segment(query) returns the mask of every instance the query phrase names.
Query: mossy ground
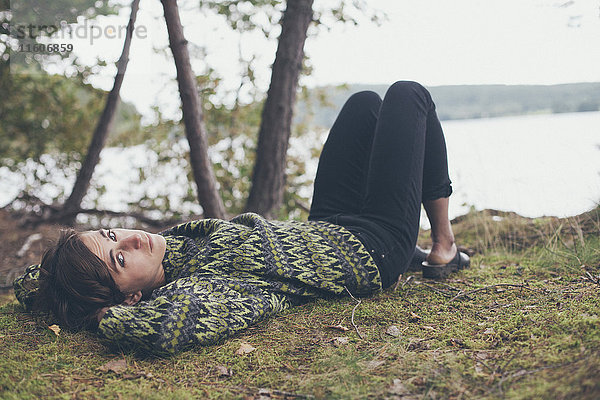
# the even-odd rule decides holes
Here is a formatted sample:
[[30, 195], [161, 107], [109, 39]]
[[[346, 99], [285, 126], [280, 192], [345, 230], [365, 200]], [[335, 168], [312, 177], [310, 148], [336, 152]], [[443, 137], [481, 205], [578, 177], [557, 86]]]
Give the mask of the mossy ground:
[[[362, 337], [357, 334], [350, 320], [357, 301], [347, 298], [334, 301], [318, 301], [292, 309], [216, 346], [193, 349], [166, 359], [142, 358], [134, 354], [110, 351], [88, 333], [55, 333], [23, 312], [11, 293], [0, 297], [0, 394], [2, 398], [275, 398], [390, 398], [394, 399], [479, 398], [600, 398], [600, 240], [600, 212], [598, 208], [579, 217], [528, 219], [507, 213], [473, 212], [454, 223], [458, 243], [474, 251], [471, 268], [440, 282], [423, 280], [420, 273], [404, 274], [397, 288], [363, 300], [355, 309], [354, 321]], [[127, 369], [105, 372], [100, 368], [109, 361], [125, 359]], [[256, 348], [243, 356], [235, 353], [243, 342]], [[350, 329], [346, 332], [332, 327], [339, 325]]]

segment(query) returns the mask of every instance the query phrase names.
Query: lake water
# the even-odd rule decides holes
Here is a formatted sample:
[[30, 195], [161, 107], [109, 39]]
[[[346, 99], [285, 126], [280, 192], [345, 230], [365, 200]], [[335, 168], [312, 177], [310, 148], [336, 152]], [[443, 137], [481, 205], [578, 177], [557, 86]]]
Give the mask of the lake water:
[[[454, 190], [450, 208], [451, 218], [466, 213], [471, 205], [477, 209], [490, 208], [514, 212], [531, 217], [546, 215], [570, 216], [592, 209], [600, 200], [600, 112], [521, 116], [486, 119], [446, 121], [442, 123], [446, 136], [449, 158], [449, 167]], [[148, 162], [156, 162], [156, 157], [148, 155], [142, 145], [126, 149], [109, 148], [103, 151], [102, 160], [95, 174], [95, 180], [106, 186], [107, 192], [101, 196], [99, 207], [116, 210], [125, 210], [127, 201], [138, 199], [142, 190], [129, 183], [135, 181], [137, 168]], [[184, 195], [181, 179], [185, 179], [185, 174], [179, 172], [181, 164], [175, 160], [163, 169], [161, 175], [145, 181], [153, 193], [167, 192], [173, 196], [172, 205], [177, 204], [176, 197]], [[0, 207], [11, 200], [27, 183], [0, 167]], [[60, 182], [61, 186], [70, 191], [70, 182]], [[193, 205], [189, 212], [199, 213], [201, 209]], [[292, 151], [297, 154], [306, 153], [297, 147]], [[306, 170], [315, 171], [316, 162]]]
[[533, 217], [545, 215], [562, 216], [572, 216], [590, 209], [600, 202], [600, 112], [592, 112], [508, 117], [487, 119], [448, 121], [443, 121], [449, 156], [449, 167], [455, 193], [452, 197], [450, 214], [459, 215], [466, 212], [468, 204], [478, 209], [489, 208], [516, 212], [522, 215]]

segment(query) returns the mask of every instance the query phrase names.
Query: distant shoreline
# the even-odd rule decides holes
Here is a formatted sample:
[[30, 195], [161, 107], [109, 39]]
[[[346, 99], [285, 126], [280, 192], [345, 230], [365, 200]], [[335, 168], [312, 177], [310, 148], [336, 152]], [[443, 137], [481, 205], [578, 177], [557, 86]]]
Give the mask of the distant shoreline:
[[[578, 83], [551, 85], [449, 85], [428, 87], [436, 104], [439, 120], [452, 120], [490, 118], [508, 116], [600, 111], [600, 82]], [[312, 120], [313, 125], [326, 127], [331, 126], [339, 109], [350, 94], [364, 90], [372, 90], [383, 96], [388, 85], [349, 84], [338, 86], [326, 86], [309, 89], [308, 99], [299, 101], [297, 106], [296, 115], [300, 120], [310, 108], [314, 114]], [[322, 105], [319, 100], [320, 95], [325, 95], [326, 105]]]

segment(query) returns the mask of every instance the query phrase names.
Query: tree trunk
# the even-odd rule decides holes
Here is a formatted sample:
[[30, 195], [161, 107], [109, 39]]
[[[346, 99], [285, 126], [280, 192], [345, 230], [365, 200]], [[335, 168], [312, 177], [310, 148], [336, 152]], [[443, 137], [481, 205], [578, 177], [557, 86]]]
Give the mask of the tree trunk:
[[246, 207], [246, 211], [256, 212], [268, 217], [282, 205], [285, 181], [286, 156], [291, 129], [291, 125], [299, 74], [302, 68], [302, 63], [304, 55], [303, 49], [307, 34], [307, 30], [313, 16], [312, 4], [314, 0], [288, 0], [281, 24], [282, 28], [275, 59], [272, 69], [272, 76], [263, 110], [256, 153], [256, 160], [253, 172], [252, 185]]
[[106, 139], [113, 126], [115, 113], [120, 100], [119, 94], [122, 84], [129, 59], [129, 52], [136, 18], [140, 0], [133, 0], [131, 6], [131, 11], [122, 53], [117, 63], [117, 72], [114, 82], [113, 87], [108, 95], [104, 109], [96, 127], [84, 161], [76, 179], [72, 192], [57, 215], [50, 218], [68, 225], [73, 225], [82, 201], [88, 189], [95, 168], [99, 161], [101, 151], [105, 145]]
[[168, 32], [170, 45], [175, 60], [179, 90], [182, 103], [182, 108], [186, 134], [190, 148], [190, 160], [193, 173], [198, 192], [198, 199], [204, 210], [204, 217], [224, 218], [225, 212], [223, 203], [216, 188], [216, 181], [208, 155], [208, 146], [205, 127], [203, 123], [203, 117], [194, 74], [192, 70], [187, 45], [179, 15], [176, 0], [160, 0], [163, 6]]

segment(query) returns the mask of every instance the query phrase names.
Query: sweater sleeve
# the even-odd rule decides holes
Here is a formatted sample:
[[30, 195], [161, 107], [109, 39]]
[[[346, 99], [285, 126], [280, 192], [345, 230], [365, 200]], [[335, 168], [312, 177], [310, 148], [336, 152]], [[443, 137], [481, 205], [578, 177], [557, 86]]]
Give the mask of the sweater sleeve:
[[173, 354], [193, 345], [208, 345], [224, 339], [290, 306], [290, 300], [283, 295], [260, 290], [243, 282], [234, 282], [198, 275], [179, 279], [156, 290], [151, 299], [132, 306], [120, 305], [111, 307], [102, 318], [98, 327], [99, 336], [113, 344], [128, 348], [140, 349], [158, 355], [166, 355]]
[[28, 266], [23, 274], [15, 279], [13, 283], [14, 292], [17, 299], [28, 311], [32, 311], [34, 304], [36, 294], [39, 288], [40, 264]]

